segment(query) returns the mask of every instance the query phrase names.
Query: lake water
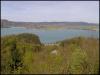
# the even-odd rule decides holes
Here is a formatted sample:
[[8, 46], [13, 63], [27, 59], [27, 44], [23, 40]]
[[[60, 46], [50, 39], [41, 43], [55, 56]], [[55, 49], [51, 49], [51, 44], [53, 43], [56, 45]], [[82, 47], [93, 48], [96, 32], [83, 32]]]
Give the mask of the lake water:
[[71, 30], [66, 29], [54, 30], [50, 30], [36, 29], [28, 29], [20, 27], [13, 27], [9, 28], [1, 28], [1, 36], [9, 35], [13, 34], [26, 33], [31, 33], [35, 34], [39, 36], [41, 42], [44, 43], [52, 43], [66, 39], [69, 39], [75, 37], [81, 36], [86, 37], [90, 37], [99, 38], [99, 31], [85, 30], [73, 30], [69, 29]]

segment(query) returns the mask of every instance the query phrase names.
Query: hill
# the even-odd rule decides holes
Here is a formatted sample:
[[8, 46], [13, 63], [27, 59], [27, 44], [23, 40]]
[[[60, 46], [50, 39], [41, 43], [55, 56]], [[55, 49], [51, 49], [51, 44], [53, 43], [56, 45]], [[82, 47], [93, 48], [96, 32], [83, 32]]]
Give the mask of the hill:
[[24, 33], [22, 34], [6, 36], [1, 38], [1, 73], [4, 74], [98, 74], [99, 72], [99, 39], [90, 38], [86, 38], [82, 37], [74, 38], [71, 39], [58, 42], [60, 44], [58, 45], [46, 45], [46, 46], [42, 44], [41, 43], [37, 35]]
[[16, 27], [20, 27], [33, 28], [45, 28], [49, 26], [65, 26], [63, 27], [70, 26], [74, 26], [72, 27], [79, 26], [98, 26], [99, 24], [94, 23], [80, 22], [18, 22], [10, 21], [2, 19], [1, 22], [1, 27], [13, 27], [11, 26]]

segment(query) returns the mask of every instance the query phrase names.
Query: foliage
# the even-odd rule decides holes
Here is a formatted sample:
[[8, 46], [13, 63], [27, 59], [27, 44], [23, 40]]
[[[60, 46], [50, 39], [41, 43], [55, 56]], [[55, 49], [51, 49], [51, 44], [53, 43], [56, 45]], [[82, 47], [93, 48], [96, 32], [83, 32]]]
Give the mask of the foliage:
[[[31, 53], [35, 51], [40, 51], [41, 46], [40, 48], [40, 46], [41, 44], [37, 36], [36, 35], [28, 34], [23, 33], [25, 34], [20, 34], [15, 36], [15, 35], [4, 37], [1, 38], [1, 47], [2, 45], [1, 50], [1, 59], [2, 57], [1, 61], [2, 67], [1, 66], [2, 73], [11, 73], [15, 74], [19, 73], [19, 74], [23, 71], [21, 71], [24, 65], [27, 64], [32, 63], [31, 60], [32, 60], [31, 57], [32, 59]], [[29, 63], [25, 61], [29, 61], [30, 59], [30, 62]], [[29, 37], [26, 37], [27, 36]], [[28, 55], [30, 56], [27, 56]]]
[[[46, 46], [42, 44], [41, 43], [38, 36], [31, 34], [24, 33], [22, 34], [14, 35], [2, 37], [1, 40], [1, 73], [4, 74], [98, 74], [99, 72], [99, 43], [98, 39], [90, 38], [86, 38], [82, 37], [70, 39], [71, 40], [65, 40], [58, 43], [61, 45], [57, 46], [53, 45]], [[55, 49], [57, 52], [57, 54], [53, 54], [50, 52], [54, 51]]]
[[88, 67], [88, 63], [87, 59], [88, 61], [87, 57], [88, 57], [86, 53], [81, 49], [80, 48], [76, 48], [74, 52], [73, 52], [68, 65], [68, 72], [72, 74], [80, 74], [84, 73], [85, 74]]

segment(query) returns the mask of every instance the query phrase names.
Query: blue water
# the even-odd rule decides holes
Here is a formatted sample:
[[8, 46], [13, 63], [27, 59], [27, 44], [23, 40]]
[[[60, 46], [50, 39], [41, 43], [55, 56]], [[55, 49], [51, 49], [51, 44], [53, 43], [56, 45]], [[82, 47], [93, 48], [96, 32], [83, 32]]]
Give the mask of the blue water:
[[41, 42], [44, 43], [51, 43], [59, 41], [66, 39], [69, 39], [75, 37], [81, 36], [86, 37], [90, 37], [99, 38], [99, 31], [84, 30], [73, 30], [69, 29], [71, 30], [65, 29], [61, 30], [63, 29], [57, 30], [50, 30], [36, 29], [28, 29], [20, 27], [13, 27], [11, 28], [1, 28], [1, 36], [9, 35], [13, 34], [26, 33], [31, 33], [35, 34], [39, 36]]

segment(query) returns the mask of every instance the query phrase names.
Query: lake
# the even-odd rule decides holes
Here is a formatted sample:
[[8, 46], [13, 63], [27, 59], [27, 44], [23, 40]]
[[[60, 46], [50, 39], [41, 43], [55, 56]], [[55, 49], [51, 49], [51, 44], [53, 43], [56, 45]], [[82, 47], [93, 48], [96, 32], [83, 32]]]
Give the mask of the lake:
[[66, 29], [53, 30], [49, 30], [37, 29], [29, 29], [22, 27], [12, 27], [10, 28], [1, 28], [1, 36], [9, 35], [13, 34], [26, 33], [30, 33], [35, 34], [39, 36], [41, 42], [44, 43], [52, 43], [66, 39], [68, 39], [81, 36], [86, 37], [100, 38], [99, 37], [99, 31], [87, 30], [80, 30]]

